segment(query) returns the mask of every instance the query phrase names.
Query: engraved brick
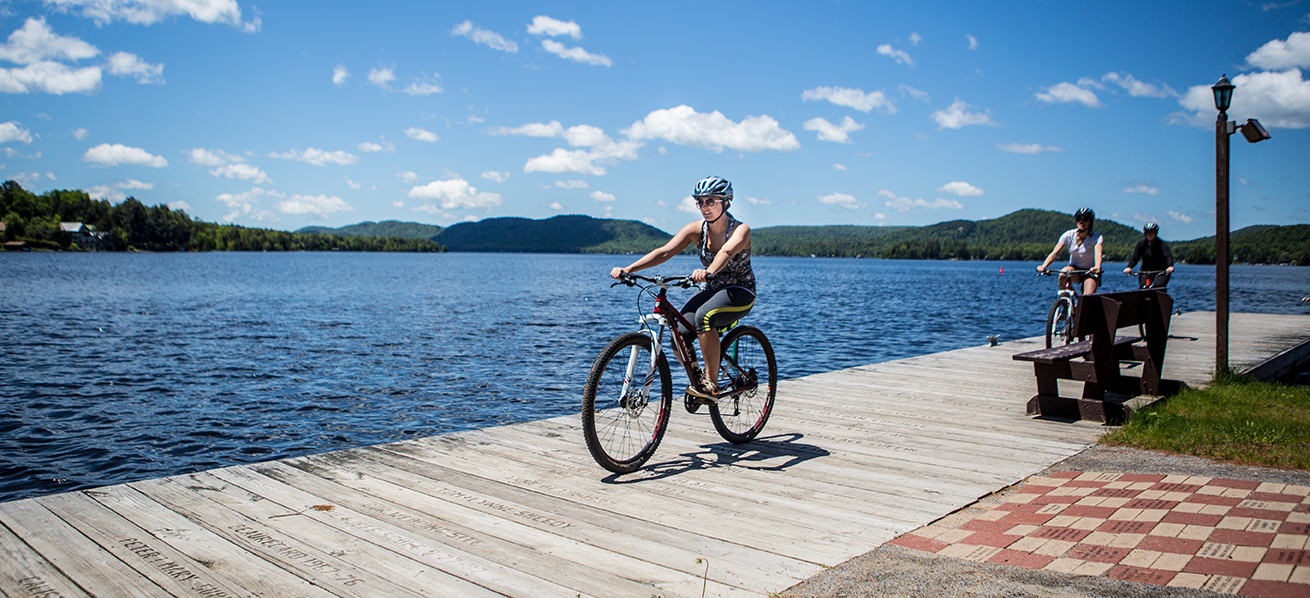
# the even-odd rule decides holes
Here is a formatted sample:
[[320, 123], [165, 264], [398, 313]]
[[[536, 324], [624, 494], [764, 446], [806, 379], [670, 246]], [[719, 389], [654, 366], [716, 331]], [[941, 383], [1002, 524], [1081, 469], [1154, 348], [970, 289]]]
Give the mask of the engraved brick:
[[1282, 524], [1278, 529], [1278, 533], [1285, 534], [1293, 534], [1306, 536], [1310, 536], [1310, 523], [1304, 522], [1297, 522], [1289, 521]]
[[1074, 575], [1095, 576], [1101, 576], [1115, 566], [1113, 563], [1093, 562], [1085, 562], [1070, 572]]
[[1118, 563], [1129, 553], [1129, 549], [1083, 544], [1078, 544], [1067, 553], [1070, 557], [1092, 562], [1109, 563]]
[[1259, 564], [1221, 559], [1213, 559], [1196, 556], [1184, 567], [1184, 571], [1195, 573], [1244, 578], [1249, 578]]
[[1167, 477], [1162, 474], [1122, 474], [1118, 481], [1122, 481], [1138, 483], [1143, 482], [1157, 483], [1165, 479]]
[[1129, 498], [1135, 498], [1142, 492], [1128, 489], [1119, 489], [1101, 488], [1091, 493], [1091, 496], [1102, 497]]
[[1268, 550], [1262, 561], [1269, 563], [1274, 563], [1291, 565], [1296, 566], [1310, 566], [1310, 551], [1302, 549], [1288, 549], [1281, 548]]
[[1051, 540], [1056, 540], [1072, 542], [1078, 542], [1090, 535], [1090, 531], [1061, 527], [1042, 527], [1030, 536]]
[[1197, 553], [1205, 543], [1199, 540], [1189, 540], [1174, 538], [1155, 536], [1148, 536], [1137, 546], [1140, 548], [1159, 551], [1159, 552], [1178, 553], [1193, 555]]
[[1168, 492], [1178, 492], [1190, 494], [1195, 493], [1203, 487], [1199, 485], [1176, 483], [1171, 483], [1163, 481], [1153, 485], [1150, 489]]
[[1108, 519], [1118, 508], [1094, 507], [1075, 505], [1070, 505], [1060, 514], [1064, 515], [1087, 518]]
[[1108, 521], [1098, 526], [1097, 531], [1101, 531], [1116, 534], [1128, 533], [1135, 534], [1144, 534], [1151, 533], [1161, 525], [1151, 522], [1114, 520]]
[[1121, 565], [1111, 569], [1106, 575], [1111, 578], [1131, 582], [1158, 585], [1166, 585], [1177, 574], [1173, 572], [1130, 566]]
[[1140, 498], [1129, 502], [1124, 507], [1133, 508], [1160, 510], [1169, 510], [1175, 507], [1178, 503], [1174, 501], [1156, 500], [1145, 500]]
[[1237, 594], [1247, 582], [1245, 576], [1236, 576], [1214, 575], [1202, 586], [1202, 589], [1225, 594]]

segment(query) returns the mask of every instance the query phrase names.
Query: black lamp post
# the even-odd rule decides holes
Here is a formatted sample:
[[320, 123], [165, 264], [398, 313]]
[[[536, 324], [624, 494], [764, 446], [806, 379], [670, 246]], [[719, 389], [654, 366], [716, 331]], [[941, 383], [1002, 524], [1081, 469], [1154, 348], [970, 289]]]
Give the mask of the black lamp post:
[[[1235, 122], [1228, 121], [1227, 111], [1230, 107], [1235, 86], [1228, 80], [1225, 74], [1212, 88], [1215, 104], [1218, 114], [1216, 125], [1216, 350], [1216, 372], [1228, 370], [1229, 294], [1229, 263], [1231, 261], [1229, 247], [1229, 138], [1238, 128]], [[1252, 144], [1271, 137], [1256, 119], [1249, 119], [1240, 128], [1245, 138]]]
[[1227, 113], [1235, 87], [1227, 78], [1225, 74], [1212, 88], [1218, 115], [1216, 123], [1216, 332], [1216, 373], [1228, 370], [1229, 286], [1229, 176], [1229, 123]]

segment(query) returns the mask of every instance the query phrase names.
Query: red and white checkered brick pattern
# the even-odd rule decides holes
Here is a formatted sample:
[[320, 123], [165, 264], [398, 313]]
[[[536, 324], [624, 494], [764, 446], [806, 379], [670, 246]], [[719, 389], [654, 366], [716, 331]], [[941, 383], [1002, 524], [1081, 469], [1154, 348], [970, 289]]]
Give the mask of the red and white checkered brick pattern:
[[1310, 598], [1310, 487], [1182, 475], [1153, 475], [1082, 472], [1058, 472], [1048, 477], [1034, 476], [1001, 504], [981, 506], [987, 509], [957, 527], [929, 526], [892, 540], [892, 544], [973, 561], [1006, 564], [1078, 575], [1106, 576], [1123, 580], [1169, 586], [1196, 588], [1246, 596]]

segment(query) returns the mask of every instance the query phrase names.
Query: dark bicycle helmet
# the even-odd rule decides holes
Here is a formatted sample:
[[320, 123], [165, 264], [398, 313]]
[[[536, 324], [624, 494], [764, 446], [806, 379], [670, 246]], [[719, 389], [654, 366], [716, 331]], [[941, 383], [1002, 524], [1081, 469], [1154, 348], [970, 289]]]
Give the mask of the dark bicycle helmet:
[[1075, 219], [1079, 219], [1085, 217], [1094, 220], [1095, 218], [1095, 214], [1093, 210], [1089, 208], [1084, 207], [1077, 210], [1074, 214]]
[[1145, 225], [1143, 229], [1144, 233], [1147, 232], [1158, 232], [1159, 228], [1158, 224], [1154, 222], [1150, 222]]
[[733, 191], [732, 184], [728, 181], [720, 177], [711, 176], [703, 179], [697, 183], [693, 192], [693, 197], [705, 197], [707, 196], [720, 197], [727, 201], [733, 200]]

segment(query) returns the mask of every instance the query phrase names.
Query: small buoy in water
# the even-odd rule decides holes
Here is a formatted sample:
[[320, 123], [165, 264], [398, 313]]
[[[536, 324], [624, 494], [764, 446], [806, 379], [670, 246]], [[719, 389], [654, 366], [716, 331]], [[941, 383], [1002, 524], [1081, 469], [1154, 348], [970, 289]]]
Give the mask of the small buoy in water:
[[999, 272], [1001, 274], [1005, 274], [1003, 266], [1001, 266]]

